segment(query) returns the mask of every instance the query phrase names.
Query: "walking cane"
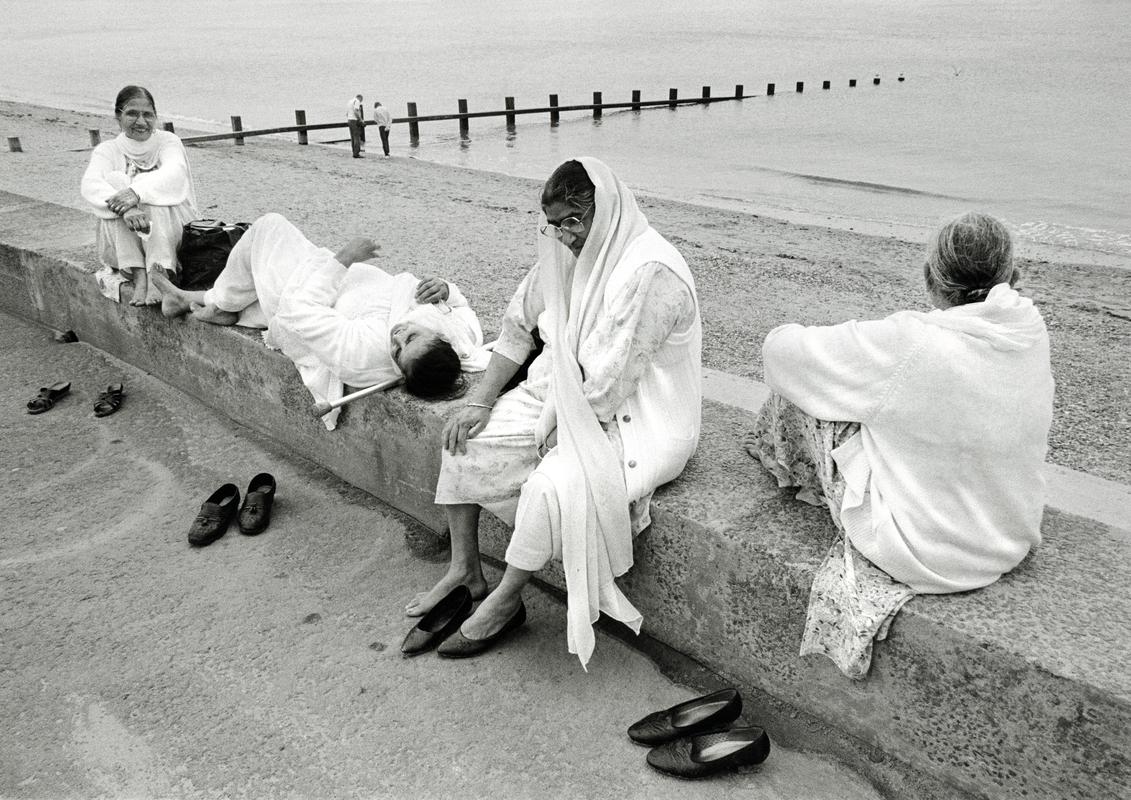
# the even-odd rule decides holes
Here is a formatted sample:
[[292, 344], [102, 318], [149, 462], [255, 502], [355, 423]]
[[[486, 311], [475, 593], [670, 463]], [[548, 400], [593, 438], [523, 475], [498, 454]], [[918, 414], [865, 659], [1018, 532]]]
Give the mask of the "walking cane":
[[364, 397], [393, 388], [402, 382], [402, 378], [397, 377], [357, 391], [344, 396], [334, 402], [320, 401], [312, 404], [311, 409], [314, 416], [320, 418], [332, 410]]

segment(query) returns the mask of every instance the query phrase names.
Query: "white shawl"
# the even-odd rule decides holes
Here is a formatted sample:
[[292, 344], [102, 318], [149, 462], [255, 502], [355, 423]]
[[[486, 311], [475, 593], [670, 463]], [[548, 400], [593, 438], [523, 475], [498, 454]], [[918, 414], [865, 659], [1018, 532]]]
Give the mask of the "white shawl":
[[599, 159], [579, 158], [596, 188], [594, 216], [586, 242], [576, 262], [566, 246], [546, 239], [540, 244], [545, 305], [552, 330], [552, 385], [535, 434], [540, 446], [556, 427], [559, 453], [578, 467], [560, 472], [569, 485], [556, 486], [561, 508], [562, 557], [567, 589], [567, 645], [585, 667], [596, 645], [592, 626], [601, 611], [638, 632], [643, 618], [615, 584], [614, 578], [625, 573], [633, 564], [629, 504], [620, 459], [584, 395], [583, 378], [578, 360], [579, 348], [603, 312], [604, 289], [629, 244], [649, 228], [630, 190]]

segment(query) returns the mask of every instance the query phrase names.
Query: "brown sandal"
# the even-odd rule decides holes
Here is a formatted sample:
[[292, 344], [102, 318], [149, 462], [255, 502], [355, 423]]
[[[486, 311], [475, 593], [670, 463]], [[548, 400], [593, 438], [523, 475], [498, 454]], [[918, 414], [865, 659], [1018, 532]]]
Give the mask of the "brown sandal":
[[116, 383], [108, 386], [106, 390], [100, 394], [94, 405], [94, 412], [96, 417], [103, 417], [108, 416], [116, 412], [120, 407], [124, 398], [124, 387], [122, 383]]

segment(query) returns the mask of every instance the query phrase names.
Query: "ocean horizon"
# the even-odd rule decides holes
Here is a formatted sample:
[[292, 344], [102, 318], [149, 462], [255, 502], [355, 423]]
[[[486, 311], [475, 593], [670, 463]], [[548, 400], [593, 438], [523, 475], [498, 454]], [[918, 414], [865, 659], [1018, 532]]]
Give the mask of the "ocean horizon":
[[[1006, 0], [987, 4], [969, 0], [850, 0], [840, 3], [717, 1], [692, 10], [673, 0], [624, 0], [618, 3], [499, 0], [453, 5], [433, 0], [345, 0], [316, 4], [287, 0], [169, 3], [8, 0], [0, 68], [0, 98], [111, 115], [114, 93], [125, 83], [142, 83], [154, 92], [160, 115], [183, 129], [224, 130], [235, 113], [249, 129], [293, 124], [293, 109], [303, 108], [310, 123], [342, 120], [353, 93], [380, 100], [399, 118], [414, 101], [421, 114], [454, 113], [461, 97], [473, 112], [502, 109], [504, 96], [514, 96], [518, 108], [544, 106], [553, 92], [563, 105], [589, 103], [597, 90], [606, 102], [627, 102], [635, 89], [647, 100], [665, 99], [670, 87], [691, 98], [710, 85], [714, 97], [732, 94], [739, 83], [752, 98], [715, 104], [610, 112], [595, 122], [587, 112], [566, 113], [555, 128], [542, 115], [520, 116], [513, 131], [500, 118], [472, 119], [469, 138], [461, 138], [455, 121], [422, 124], [420, 144], [410, 148], [406, 125], [393, 127], [396, 154], [539, 179], [570, 155], [598, 155], [637, 189], [674, 199], [865, 232], [896, 231], [908, 239], [922, 238], [942, 219], [975, 206], [1004, 218], [1024, 245], [1066, 248], [1071, 260], [1131, 262], [1131, 169], [1123, 152], [1131, 138], [1131, 106], [1125, 95], [1131, 71], [1131, 5], [1114, 0]], [[320, 132], [311, 141], [333, 139], [333, 132]]]

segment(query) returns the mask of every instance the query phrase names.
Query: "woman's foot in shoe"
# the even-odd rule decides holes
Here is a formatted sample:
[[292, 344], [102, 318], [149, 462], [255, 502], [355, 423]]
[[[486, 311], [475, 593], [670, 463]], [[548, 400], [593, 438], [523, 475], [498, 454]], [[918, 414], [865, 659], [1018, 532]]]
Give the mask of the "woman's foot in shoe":
[[488, 639], [498, 633], [514, 616], [522, 602], [521, 594], [502, 595], [497, 591], [488, 595], [465, 622], [460, 626], [460, 632], [467, 638], [473, 640], [483, 640]]
[[417, 594], [405, 607], [406, 616], [413, 617], [419, 617], [426, 614], [454, 589], [461, 584], [467, 586], [473, 600], [480, 600], [487, 596], [487, 584], [481, 570], [467, 571], [457, 570], [450, 568], [443, 578], [429, 591]]

